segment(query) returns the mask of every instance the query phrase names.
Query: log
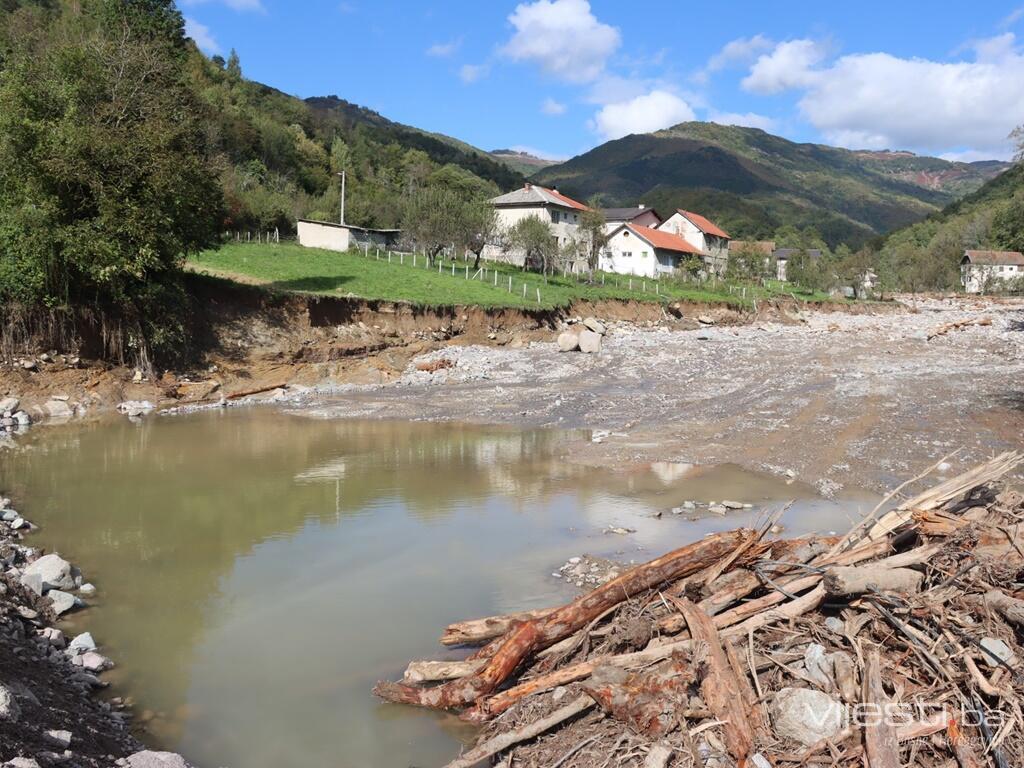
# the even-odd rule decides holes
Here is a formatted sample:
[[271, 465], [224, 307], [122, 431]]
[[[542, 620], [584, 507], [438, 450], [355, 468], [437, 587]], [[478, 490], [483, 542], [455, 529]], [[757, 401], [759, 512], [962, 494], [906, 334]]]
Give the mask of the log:
[[617, 720], [628, 725], [632, 731], [653, 740], [666, 736], [676, 728], [680, 719], [684, 718], [688, 700], [688, 689], [695, 680], [695, 676], [687, 660], [680, 655], [675, 655], [668, 661], [648, 671], [628, 673], [621, 668], [609, 665], [599, 668], [583, 686], [584, 691], [597, 701], [605, 712]]
[[[595, 618], [624, 600], [660, 585], [697, 572], [730, 555], [736, 547], [744, 543], [751, 532], [747, 528], [709, 536], [628, 571], [604, 585], [557, 609], [542, 619], [532, 619], [516, 626], [508, 635], [489, 663], [475, 675], [428, 689], [381, 681], [374, 689], [375, 694], [387, 701], [444, 709], [456, 709], [470, 705], [481, 696], [490, 693], [506, 680], [525, 658], [576, 632]], [[745, 553], [745, 557], [759, 555], [764, 549], [754, 545]]]
[[970, 745], [969, 740], [964, 737], [960, 728], [956, 720], [950, 720], [946, 730], [950, 746], [953, 751], [960, 768], [981, 768], [981, 762]]
[[410, 662], [403, 676], [403, 682], [410, 683], [440, 682], [467, 677], [479, 671], [486, 663], [486, 659], [474, 659], [476, 660], [453, 661], [416, 661]]
[[935, 338], [946, 334], [953, 330], [957, 330], [971, 326], [992, 326], [992, 319], [989, 317], [977, 318], [945, 323], [936, 327], [928, 334], [927, 338], [928, 342]]
[[267, 385], [236, 391], [225, 395], [226, 399], [231, 400], [249, 396], [279, 389], [285, 389], [289, 386], [287, 382], [278, 382], [278, 383]]
[[1009, 622], [1024, 629], [1024, 600], [1017, 599], [1007, 595], [1000, 590], [994, 589], [985, 593], [984, 598], [985, 605], [995, 610]]
[[904, 594], [919, 592], [925, 576], [920, 572], [907, 568], [888, 568], [880, 564], [868, 564], [859, 566], [842, 566], [829, 568], [824, 575], [823, 582], [826, 592], [832, 596], [851, 596], [863, 594], [867, 592], [894, 592]]
[[457, 759], [447, 764], [446, 768], [469, 768], [519, 743], [535, 738], [562, 723], [585, 712], [594, 706], [596, 702], [588, 696], [582, 695], [565, 706], [558, 709], [547, 716], [518, 729], [497, 735], [467, 752]]
[[440, 640], [442, 644], [447, 646], [458, 645], [473, 645], [482, 644], [506, 634], [514, 623], [535, 619], [544, 618], [554, 612], [555, 608], [546, 608], [539, 610], [524, 611], [454, 623], [448, 626], [444, 631]]
[[747, 764], [753, 750], [755, 738], [754, 727], [750, 720], [744, 691], [731, 666], [721, 638], [710, 617], [685, 598], [677, 598], [678, 606], [686, 621], [693, 641], [706, 647], [706, 654], [701, 665], [703, 674], [700, 684], [701, 698], [718, 720], [723, 721], [726, 748], [739, 766]]
[[889, 702], [882, 685], [880, 669], [881, 665], [880, 654], [876, 649], [868, 653], [864, 678], [864, 687], [863, 700], [872, 716], [864, 727], [864, 746], [869, 768], [901, 768], [899, 745], [896, 730], [883, 713], [883, 709]]

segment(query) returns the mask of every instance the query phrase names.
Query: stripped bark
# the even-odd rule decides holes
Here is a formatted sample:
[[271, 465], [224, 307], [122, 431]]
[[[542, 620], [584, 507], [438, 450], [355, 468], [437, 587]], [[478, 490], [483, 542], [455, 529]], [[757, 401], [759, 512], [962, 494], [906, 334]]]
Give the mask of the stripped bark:
[[896, 730], [883, 713], [884, 708], [889, 702], [882, 685], [880, 668], [881, 664], [880, 655], [877, 650], [873, 650], [867, 655], [864, 683], [863, 701], [869, 711], [873, 713], [872, 721], [864, 725], [864, 745], [869, 768], [901, 768], [899, 753], [899, 745]]
[[989, 590], [984, 597], [985, 604], [996, 611], [1011, 623], [1024, 629], [1024, 600], [1017, 599], [1007, 595], [1000, 590]]
[[506, 634], [511, 628], [514, 623], [543, 618], [554, 612], [555, 608], [547, 608], [542, 610], [524, 611], [454, 623], [448, 626], [442, 634], [440, 641], [443, 645], [473, 645], [482, 644]]
[[823, 583], [828, 594], [834, 596], [852, 596], [875, 591], [881, 592], [912, 593], [919, 591], [924, 580], [924, 575], [920, 572], [907, 568], [888, 568], [880, 564], [869, 564], [858, 566], [845, 566], [829, 568], [824, 575]]

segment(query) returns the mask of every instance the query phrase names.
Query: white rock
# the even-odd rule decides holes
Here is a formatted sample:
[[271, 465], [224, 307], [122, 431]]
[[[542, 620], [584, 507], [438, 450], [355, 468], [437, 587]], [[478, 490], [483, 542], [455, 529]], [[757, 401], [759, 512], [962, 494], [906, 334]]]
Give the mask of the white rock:
[[133, 754], [126, 759], [127, 768], [191, 768], [191, 766], [185, 761], [183, 757], [177, 754], [168, 752], [159, 752], [147, 750]]
[[799, 688], [784, 688], [777, 693], [771, 707], [772, 720], [776, 734], [781, 737], [794, 740], [807, 747], [823, 739], [835, 737], [842, 729], [845, 713], [841, 703], [827, 694], [815, 690]]
[[588, 317], [583, 320], [584, 326], [591, 331], [600, 335], [604, 335], [607, 331], [605, 325], [592, 317]]
[[90, 596], [95, 594], [97, 590], [95, 586], [91, 583], [83, 583], [79, 589], [79, 593], [86, 596]]
[[990, 666], [999, 666], [996, 658], [1012, 666], [1016, 664], [1016, 656], [1013, 650], [1003, 641], [996, 638], [989, 637], [985, 637], [980, 641], [980, 645], [984, 648], [986, 652], [982, 654], [982, 658], [985, 663]]
[[728, 508], [723, 505], [717, 504], [711, 504], [708, 508], [709, 512], [714, 514], [723, 515], [727, 514]]
[[40, 767], [37, 761], [33, 759], [24, 757], [16, 757], [2, 764], [2, 768], [40, 768]]
[[566, 331], [558, 335], [557, 344], [560, 352], [569, 352], [577, 350], [579, 347], [579, 335], [571, 331]]
[[21, 584], [37, 595], [42, 596], [43, 592], [43, 583], [41, 575], [37, 573], [24, 573], [20, 578]]
[[64, 730], [50, 730], [45, 732], [45, 737], [47, 741], [62, 750], [69, 748], [72, 740], [72, 735], [70, 731]]
[[122, 413], [130, 417], [138, 417], [144, 415], [156, 407], [149, 401], [126, 401], [118, 404], [118, 410]]
[[744, 508], [744, 503], [728, 500], [721, 501], [721, 505], [731, 510], [739, 510]]
[[42, 584], [44, 591], [51, 589], [73, 589], [75, 585], [71, 570], [71, 565], [57, 554], [53, 553], [39, 558], [25, 569], [25, 574], [39, 574], [42, 579]]
[[83, 668], [90, 672], [97, 673], [112, 668], [114, 665], [110, 659], [94, 651], [90, 651], [85, 653], [80, 657]]
[[16, 530], [18, 530], [26, 527], [27, 523], [23, 517], [17, 516], [11, 523], [11, 527]]
[[580, 350], [585, 353], [592, 354], [600, 353], [602, 342], [602, 336], [590, 330], [584, 330], [580, 332], [578, 341]]
[[1, 519], [7, 522], [12, 522], [20, 517], [20, 516], [15, 510], [11, 509], [5, 509], [0, 515], [0, 519]]
[[8, 412], [13, 413], [17, 411], [20, 403], [19, 399], [16, 397], [6, 397], [0, 400], [0, 415]]
[[805, 650], [804, 659], [805, 675], [824, 690], [829, 691], [833, 689], [831, 664], [827, 657], [826, 649], [821, 644], [811, 643]]
[[0, 685], [0, 721], [11, 722], [16, 722], [20, 716], [20, 708], [16, 700], [14, 695], [6, 686]]
[[51, 419], [58, 420], [64, 420], [69, 419], [74, 416], [74, 412], [67, 402], [62, 400], [52, 399], [43, 405], [43, 409]]
[[55, 589], [51, 589], [46, 595], [51, 602], [53, 611], [59, 616], [74, 608], [77, 603], [77, 598], [70, 593]]
[[89, 632], [85, 632], [76, 636], [68, 645], [67, 652], [72, 655], [80, 654], [86, 652], [96, 650], [97, 646], [93, 638]]

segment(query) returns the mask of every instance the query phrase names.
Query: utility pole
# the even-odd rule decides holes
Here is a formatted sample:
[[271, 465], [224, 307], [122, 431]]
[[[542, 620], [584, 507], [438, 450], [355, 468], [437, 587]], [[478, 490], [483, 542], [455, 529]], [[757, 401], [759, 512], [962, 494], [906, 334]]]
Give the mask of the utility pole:
[[346, 181], [346, 173], [344, 170], [337, 174], [341, 179], [340, 210], [340, 218], [339, 223], [344, 225], [345, 213], [345, 203]]

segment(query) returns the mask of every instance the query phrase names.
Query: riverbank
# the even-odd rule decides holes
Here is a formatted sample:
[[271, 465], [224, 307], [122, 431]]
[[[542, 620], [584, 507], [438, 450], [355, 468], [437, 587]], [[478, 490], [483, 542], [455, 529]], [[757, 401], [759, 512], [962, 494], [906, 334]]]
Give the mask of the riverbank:
[[73, 565], [58, 555], [30, 546], [31, 540], [25, 537], [37, 528], [13, 507], [10, 499], [0, 496], [0, 554], [4, 568], [0, 581], [0, 760], [6, 768], [43, 768], [67, 764], [103, 768], [116, 764], [130, 768], [187, 768], [181, 756], [149, 751], [130, 732], [131, 714], [121, 699], [101, 700], [93, 694], [106, 686], [100, 675], [115, 664], [102, 654], [88, 631], [68, 638], [56, 625], [61, 616], [82, 608], [96, 590]]

